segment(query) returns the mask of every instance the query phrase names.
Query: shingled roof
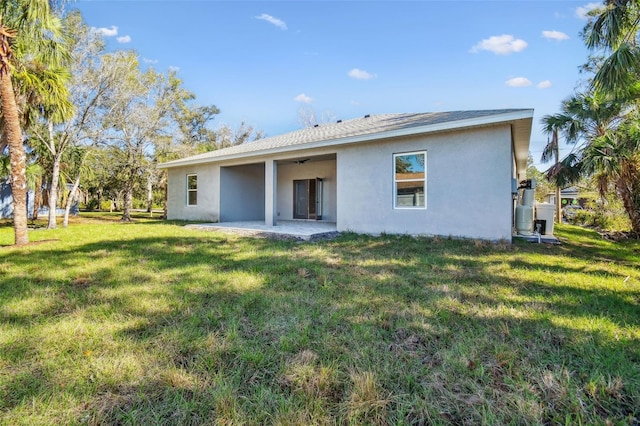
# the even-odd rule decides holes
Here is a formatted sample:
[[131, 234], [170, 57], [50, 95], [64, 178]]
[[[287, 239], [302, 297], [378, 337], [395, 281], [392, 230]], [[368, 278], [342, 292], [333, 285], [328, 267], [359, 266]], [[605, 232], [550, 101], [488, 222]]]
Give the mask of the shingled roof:
[[520, 120], [527, 120], [522, 133], [526, 140], [527, 155], [533, 113], [532, 109], [502, 109], [498, 110], [487, 110], [417, 113], [379, 114], [325, 124], [222, 149], [161, 164], [160, 168], [167, 168], [247, 157], [333, 145], [347, 144], [422, 133], [428, 133], [494, 124], [502, 122], [514, 122]]

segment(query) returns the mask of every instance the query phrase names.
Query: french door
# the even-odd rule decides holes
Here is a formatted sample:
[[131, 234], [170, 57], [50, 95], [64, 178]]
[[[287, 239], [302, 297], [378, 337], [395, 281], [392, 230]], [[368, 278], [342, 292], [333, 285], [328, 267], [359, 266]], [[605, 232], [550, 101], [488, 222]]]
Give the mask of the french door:
[[293, 219], [307, 219], [322, 220], [322, 204], [323, 182], [321, 178], [314, 179], [294, 180], [293, 197]]

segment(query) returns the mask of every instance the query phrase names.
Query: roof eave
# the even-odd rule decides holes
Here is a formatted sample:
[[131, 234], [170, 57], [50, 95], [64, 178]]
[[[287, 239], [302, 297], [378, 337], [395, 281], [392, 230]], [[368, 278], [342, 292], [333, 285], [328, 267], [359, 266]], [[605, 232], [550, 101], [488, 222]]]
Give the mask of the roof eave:
[[[505, 123], [517, 123], [521, 121], [528, 122], [528, 134], [525, 141], [514, 142], [516, 159], [519, 169], [521, 161], [522, 147], [526, 142], [526, 153], [524, 159], [525, 170], [528, 156], [529, 139], [531, 131], [531, 123], [533, 116], [533, 109], [521, 109], [499, 114], [426, 125], [393, 130], [384, 132], [332, 139], [293, 145], [258, 150], [249, 152], [202, 158], [187, 158], [159, 164], [158, 168], [164, 169], [234, 160], [310, 149], [344, 145], [379, 140], [440, 132]], [[517, 133], [526, 133], [527, 124], [524, 122], [525, 131]]]
[[522, 180], [526, 178], [526, 171], [528, 163], [530, 142], [532, 127], [532, 115], [528, 118], [520, 119], [513, 122], [512, 127], [513, 150], [516, 164], [516, 175], [518, 180]]

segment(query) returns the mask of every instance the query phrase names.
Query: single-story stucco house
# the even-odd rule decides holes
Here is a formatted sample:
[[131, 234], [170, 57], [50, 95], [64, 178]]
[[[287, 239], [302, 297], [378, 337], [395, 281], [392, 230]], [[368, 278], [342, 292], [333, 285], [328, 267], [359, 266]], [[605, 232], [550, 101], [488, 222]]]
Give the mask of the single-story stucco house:
[[278, 221], [311, 220], [335, 222], [337, 230], [371, 234], [390, 233], [418, 235], [439, 235], [497, 240], [512, 238], [514, 218], [514, 182], [525, 179], [533, 114], [533, 109], [490, 110], [374, 115], [326, 124], [165, 163], [159, 166], [168, 170], [168, 218], [217, 222], [264, 221], [267, 226], [276, 226]]

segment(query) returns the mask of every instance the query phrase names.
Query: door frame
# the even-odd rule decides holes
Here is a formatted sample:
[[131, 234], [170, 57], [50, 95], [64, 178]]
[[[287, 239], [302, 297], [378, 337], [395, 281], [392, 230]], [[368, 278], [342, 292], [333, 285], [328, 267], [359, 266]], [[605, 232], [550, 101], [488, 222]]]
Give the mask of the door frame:
[[[316, 220], [322, 220], [323, 198], [323, 178], [316, 178], [314, 179], [297, 179], [293, 180], [293, 219]], [[301, 187], [304, 187], [305, 195], [306, 205], [304, 210], [307, 214], [298, 214], [299, 212], [298, 206], [299, 192]], [[303, 181], [305, 185], [300, 185]]]

